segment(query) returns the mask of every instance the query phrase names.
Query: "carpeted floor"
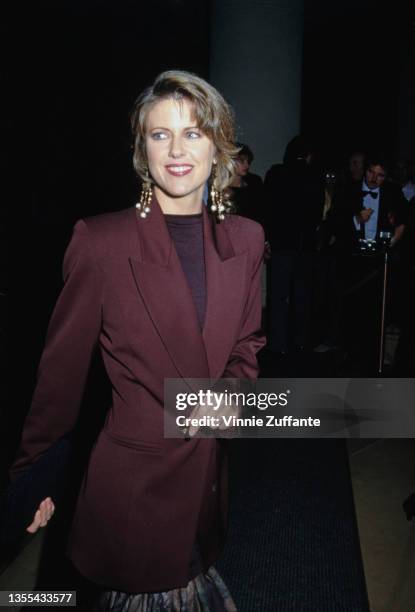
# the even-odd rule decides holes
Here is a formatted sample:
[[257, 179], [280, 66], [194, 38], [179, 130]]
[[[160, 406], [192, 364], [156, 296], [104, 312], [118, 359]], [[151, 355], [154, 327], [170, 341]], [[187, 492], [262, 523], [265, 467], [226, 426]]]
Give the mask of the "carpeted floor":
[[270, 440], [239, 440], [232, 442], [230, 473], [231, 477], [229, 531], [224, 553], [217, 566], [233, 595], [240, 612], [369, 612], [355, 516], [346, 447], [344, 440]]

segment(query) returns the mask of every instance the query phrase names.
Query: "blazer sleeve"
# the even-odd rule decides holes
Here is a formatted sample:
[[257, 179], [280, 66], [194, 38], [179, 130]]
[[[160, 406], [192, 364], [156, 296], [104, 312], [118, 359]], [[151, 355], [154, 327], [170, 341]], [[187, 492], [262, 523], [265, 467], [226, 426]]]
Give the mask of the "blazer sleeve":
[[98, 340], [101, 326], [102, 310], [102, 275], [93, 253], [88, 227], [82, 219], [75, 226], [72, 238], [65, 254], [63, 266], [64, 286], [57, 302], [48, 327], [45, 344], [37, 374], [37, 382], [29, 412], [24, 424], [20, 448], [16, 459], [10, 471], [12, 481], [40, 457], [51, 445], [72, 430], [76, 422], [92, 355]]
[[234, 346], [222, 378], [237, 378], [256, 379], [259, 371], [256, 355], [261, 348], [267, 343], [261, 328], [262, 308], [262, 296], [261, 279], [264, 250], [264, 230], [259, 224], [254, 223], [255, 233], [247, 238], [247, 242], [252, 248], [252, 258], [251, 277], [237, 341]]

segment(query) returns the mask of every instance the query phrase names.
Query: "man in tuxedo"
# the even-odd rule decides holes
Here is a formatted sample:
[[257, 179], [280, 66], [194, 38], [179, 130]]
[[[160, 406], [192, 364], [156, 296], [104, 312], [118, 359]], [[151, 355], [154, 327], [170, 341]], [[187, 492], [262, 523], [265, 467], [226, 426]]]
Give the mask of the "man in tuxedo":
[[337, 250], [349, 252], [358, 246], [359, 239], [374, 240], [379, 240], [381, 232], [387, 232], [391, 234], [391, 242], [392, 246], [396, 245], [401, 238], [404, 230], [407, 204], [401, 189], [398, 185], [387, 181], [388, 166], [385, 160], [378, 156], [371, 156], [367, 160], [364, 176], [362, 182], [349, 185], [336, 194], [333, 209], [333, 224], [334, 239]]
[[402, 190], [397, 186], [391, 183], [385, 182], [387, 174], [387, 166], [384, 160], [373, 158], [368, 161], [361, 189], [361, 195], [352, 203], [355, 227], [359, 237], [372, 240], [378, 240], [381, 232], [391, 232], [391, 245], [396, 244], [401, 238], [403, 233], [406, 203]]
[[[334, 248], [337, 254], [337, 276], [338, 290], [342, 295], [342, 311], [348, 315], [342, 319], [343, 338], [361, 355], [363, 347], [370, 350], [373, 360], [378, 349], [380, 329], [380, 308], [382, 292], [381, 275], [383, 260], [382, 254], [368, 254], [361, 251], [362, 240], [380, 242], [386, 232], [390, 238], [392, 268], [396, 268], [400, 242], [404, 233], [407, 210], [407, 203], [400, 187], [387, 180], [388, 163], [379, 155], [367, 157], [364, 176], [361, 183], [351, 184], [336, 195], [333, 207], [333, 218], [332, 223]], [[397, 278], [399, 274], [392, 275], [392, 298], [396, 296], [397, 288], [393, 277]]]

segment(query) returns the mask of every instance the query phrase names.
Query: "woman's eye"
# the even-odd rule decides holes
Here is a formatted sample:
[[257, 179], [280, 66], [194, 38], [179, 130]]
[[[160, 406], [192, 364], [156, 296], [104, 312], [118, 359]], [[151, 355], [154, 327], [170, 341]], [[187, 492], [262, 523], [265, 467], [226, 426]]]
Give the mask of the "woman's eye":
[[164, 132], [155, 132], [151, 134], [152, 139], [155, 140], [163, 140], [168, 137], [167, 136]]
[[196, 139], [200, 137], [200, 133], [197, 131], [188, 131], [187, 133], [187, 137], [190, 139]]

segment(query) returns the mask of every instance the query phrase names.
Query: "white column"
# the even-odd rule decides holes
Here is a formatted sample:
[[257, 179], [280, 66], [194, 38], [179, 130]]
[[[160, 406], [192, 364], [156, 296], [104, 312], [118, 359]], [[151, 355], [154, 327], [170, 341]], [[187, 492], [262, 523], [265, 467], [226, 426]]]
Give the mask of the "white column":
[[210, 70], [210, 81], [220, 91], [235, 110], [238, 129], [237, 138], [251, 147], [256, 157], [251, 170], [263, 176], [272, 163], [281, 162], [286, 145], [300, 130], [302, 59], [303, 33], [303, 0], [212, 0]]

